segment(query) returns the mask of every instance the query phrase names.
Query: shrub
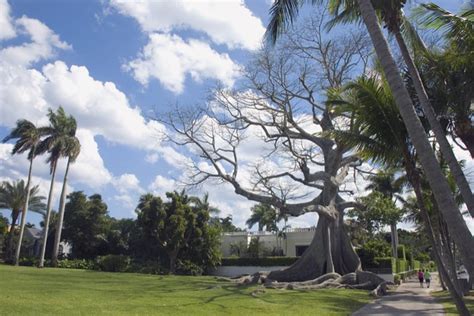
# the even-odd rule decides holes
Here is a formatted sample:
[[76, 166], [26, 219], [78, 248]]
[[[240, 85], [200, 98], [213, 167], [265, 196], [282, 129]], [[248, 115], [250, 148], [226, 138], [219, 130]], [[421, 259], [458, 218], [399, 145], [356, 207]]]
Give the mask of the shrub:
[[263, 258], [223, 258], [221, 264], [223, 266], [288, 266], [294, 263], [299, 258], [295, 257], [267, 257]]
[[19, 265], [22, 266], [37, 266], [38, 264], [38, 259], [34, 257], [21, 257], [19, 260]]
[[397, 253], [398, 259], [404, 260], [408, 259], [406, 257], [405, 246], [403, 245], [399, 245], [397, 248]]
[[394, 277], [394, 283], [398, 285], [400, 285], [401, 281], [401, 278], [399, 274], [395, 274]]
[[141, 273], [146, 274], [167, 274], [168, 270], [163, 267], [158, 261], [157, 261], [148, 260], [143, 262], [139, 261], [133, 261], [129, 266], [127, 270], [127, 272]]
[[58, 268], [78, 269], [93, 270], [96, 268], [96, 264], [92, 261], [91, 260], [79, 259], [64, 259], [58, 261]]
[[125, 272], [127, 269], [130, 263], [130, 258], [126, 256], [120, 255], [107, 255], [105, 256], [99, 257], [97, 262], [98, 266], [98, 267], [101, 271], [114, 272]]
[[391, 251], [390, 244], [383, 240], [379, 239], [374, 239], [367, 242], [360, 248], [356, 249], [357, 254], [358, 254], [361, 261], [362, 266], [364, 269], [369, 268], [374, 268], [378, 267], [375, 258], [390, 257]]
[[188, 275], [194, 275], [194, 276], [198, 275], [202, 275], [203, 271], [203, 268], [196, 264], [188, 260], [178, 260], [177, 263], [177, 274]]

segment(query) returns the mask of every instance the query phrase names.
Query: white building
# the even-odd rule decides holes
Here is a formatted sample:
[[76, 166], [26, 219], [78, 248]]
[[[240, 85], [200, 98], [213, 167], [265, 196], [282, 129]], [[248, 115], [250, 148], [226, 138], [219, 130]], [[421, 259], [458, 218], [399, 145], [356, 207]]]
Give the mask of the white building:
[[309, 228], [301, 228], [287, 229], [280, 237], [274, 232], [236, 232], [224, 233], [221, 239], [221, 250], [224, 257], [229, 257], [235, 255], [237, 255], [235, 249], [243, 246], [248, 247], [252, 239], [257, 238], [262, 247], [270, 252], [275, 249], [281, 249], [283, 255], [288, 257], [301, 256], [306, 249], [310, 244], [313, 238], [316, 229], [314, 226]]

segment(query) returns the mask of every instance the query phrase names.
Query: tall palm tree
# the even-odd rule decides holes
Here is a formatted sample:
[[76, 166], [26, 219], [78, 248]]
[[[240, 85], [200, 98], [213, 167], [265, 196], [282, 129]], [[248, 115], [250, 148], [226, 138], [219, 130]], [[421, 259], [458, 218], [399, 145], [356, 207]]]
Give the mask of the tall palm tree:
[[[470, 275], [474, 275], [474, 239], [468, 228], [466, 223], [459, 210], [450, 191], [448, 183], [442, 172], [425, 131], [415, 110], [411, 99], [402, 79], [397, 65], [394, 59], [378, 22], [378, 17], [370, 0], [356, 0], [364, 23], [367, 29], [395, 100], [399, 111], [426, 175], [440, 209], [443, 213], [444, 217], [456, 243], [459, 245], [459, 249]], [[297, 17], [299, 7], [304, 2], [300, 0], [279, 0], [274, 3], [270, 10], [271, 16], [266, 35], [267, 39], [276, 39], [285, 24], [290, 23]]]
[[433, 246], [433, 250], [440, 272], [446, 280], [451, 293], [460, 311], [465, 311], [466, 307], [455, 284], [455, 273], [453, 267], [448, 267], [450, 260], [443, 256], [444, 252], [435, 235], [422, 189], [422, 178], [416, 162], [415, 150], [408, 132], [396, 106], [394, 97], [387, 82], [374, 76], [370, 78], [360, 78], [346, 86], [342, 96], [336, 92], [330, 91], [330, 103], [337, 105], [335, 110], [351, 115], [351, 123], [350, 130], [344, 130], [334, 131], [334, 137], [339, 141], [357, 150], [359, 155], [363, 158], [385, 166], [404, 167], [407, 178], [414, 190], [420, 213], [425, 223], [426, 234]]
[[67, 142], [71, 127], [70, 120], [67, 116], [62, 107], [59, 107], [56, 113], [51, 109], [49, 109], [48, 116], [50, 122], [49, 126], [45, 128], [47, 136], [39, 143], [37, 151], [41, 153], [49, 152], [49, 156], [47, 160], [50, 166], [51, 181], [47, 204], [47, 210], [45, 220], [45, 226], [43, 231], [42, 242], [39, 265], [40, 268], [44, 267], [44, 261], [45, 255], [51, 214], [55, 175], [58, 161], [61, 157], [66, 156], [65, 151], [67, 147]]
[[217, 215], [221, 212], [220, 211], [217, 207], [212, 206], [209, 202], [209, 193], [205, 193], [203, 197], [202, 198], [194, 197], [189, 197], [189, 202], [193, 204], [196, 209], [207, 211], [210, 214]]
[[[77, 124], [75, 119], [71, 115], [67, 119], [67, 125], [69, 125], [65, 127], [65, 134], [61, 136], [63, 139], [64, 149], [62, 152], [63, 156], [67, 157], [67, 163], [63, 181], [62, 190], [60, 198], [59, 217], [56, 228], [55, 237], [52, 256], [52, 264], [55, 268], [57, 265], [57, 261], [59, 253], [59, 247], [61, 239], [62, 228], [63, 224], [66, 200], [66, 190], [69, 168], [71, 163], [75, 162], [80, 152], [81, 147], [80, 143], [78, 139], [75, 135], [76, 134]], [[65, 115], [64, 111], [60, 111], [58, 115]]]
[[7, 239], [6, 240], [6, 254], [5, 259], [9, 261], [12, 260], [13, 244], [13, 238], [15, 233], [17, 221], [21, 211], [24, 213], [24, 209], [27, 197], [29, 200], [28, 206], [30, 211], [42, 214], [44, 212], [45, 206], [42, 200], [46, 199], [38, 194], [39, 190], [39, 186], [34, 186], [28, 190], [23, 179], [18, 181], [12, 182], [4, 181], [0, 186], [0, 209], [11, 209], [11, 223]]
[[[406, 180], [405, 177], [401, 177], [395, 178], [395, 170], [392, 168], [386, 171], [380, 171], [376, 174], [370, 177], [369, 178], [370, 184], [365, 188], [371, 190], [378, 191], [391, 200], [395, 197], [401, 199], [400, 193], [401, 194]], [[390, 224], [391, 234], [392, 256], [396, 258], [398, 257], [398, 239], [397, 222], [393, 222]]]
[[[438, 143], [441, 151], [454, 177], [470, 213], [474, 217], [474, 198], [468, 182], [449, 143], [442, 127], [436, 116], [418, 70], [411, 55], [402, 33], [416, 43], [412, 47], [426, 49], [420, 38], [410, 23], [404, 15], [402, 9], [407, 0], [390, 0], [388, 1], [372, 1], [374, 7], [383, 22], [390, 33], [394, 35], [406, 65], [420, 104]], [[338, 22], [349, 22], [360, 21], [361, 17], [360, 9], [356, 0], [330, 0], [331, 11], [336, 16], [329, 25], [333, 25]], [[473, 32], [473, 26], [467, 28]]]
[[41, 138], [43, 129], [42, 128], [38, 128], [30, 121], [24, 119], [16, 121], [16, 127], [11, 130], [10, 134], [6, 136], [3, 140], [4, 143], [10, 141], [8, 140], [17, 139], [11, 153], [12, 155], [24, 153], [24, 152], [28, 151], [28, 155], [27, 157], [30, 162], [26, 187], [26, 193], [25, 203], [22, 209], [20, 228], [20, 232], [14, 260], [15, 265], [18, 265], [21, 247], [23, 238], [27, 212], [29, 208], [31, 178], [33, 165], [33, 161], [37, 154], [36, 150]]

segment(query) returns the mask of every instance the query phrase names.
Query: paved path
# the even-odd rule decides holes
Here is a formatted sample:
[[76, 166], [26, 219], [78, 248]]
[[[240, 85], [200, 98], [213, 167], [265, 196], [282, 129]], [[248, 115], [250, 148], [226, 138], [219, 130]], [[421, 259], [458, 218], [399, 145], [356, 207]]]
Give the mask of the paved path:
[[417, 278], [413, 278], [399, 286], [395, 292], [391, 294], [378, 299], [366, 305], [351, 315], [353, 316], [374, 315], [414, 315], [425, 315], [438, 316], [445, 315], [442, 305], [436, 302], [434, 298], [429, 293], [432, 291], [437, 291], [441, 290], [439, 283], [438, 274], [432, 273], [432, 283], [430, 288], [420, 288], [420, 286]]

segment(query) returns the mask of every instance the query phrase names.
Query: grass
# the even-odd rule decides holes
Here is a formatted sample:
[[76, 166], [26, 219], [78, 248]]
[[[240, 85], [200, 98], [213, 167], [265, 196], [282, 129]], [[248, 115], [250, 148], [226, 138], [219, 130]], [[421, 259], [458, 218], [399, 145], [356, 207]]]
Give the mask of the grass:
[[369, 293], [359, 290], [337, 290], [333, 289], [313, 291], [266, 290], [255, 297], [250, 294], [258, 287], [239, 286], [223, 281], [219, 281], [212, 277], [162, 276], [125, 273], [109, 273], [81, 270], [23, 267], [0, 265], [0, 315], [95, 315], [99, 314], [110, 315], [265, 315], [348, 315], [370, 301]]
[[[447, 316], [451, 316], [458, 315], [458, 313], [455, 305], [450, 296], [449, 292], [445, 291], [440, 291], [431, 293], [443, 306]], [[465, 302], [470, 312], [474, 314], [474, 293], [472, 290], [468, 295], [464, 297]]]

